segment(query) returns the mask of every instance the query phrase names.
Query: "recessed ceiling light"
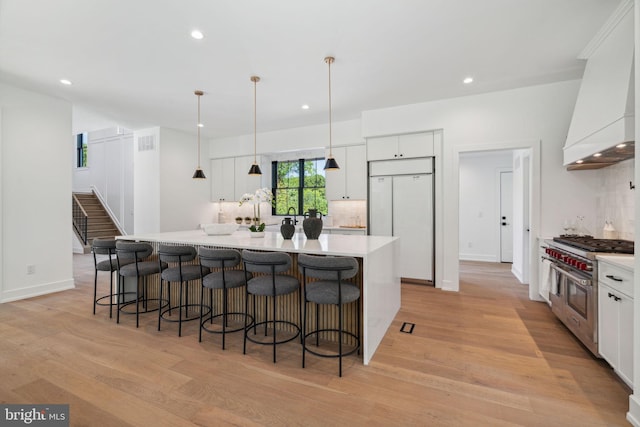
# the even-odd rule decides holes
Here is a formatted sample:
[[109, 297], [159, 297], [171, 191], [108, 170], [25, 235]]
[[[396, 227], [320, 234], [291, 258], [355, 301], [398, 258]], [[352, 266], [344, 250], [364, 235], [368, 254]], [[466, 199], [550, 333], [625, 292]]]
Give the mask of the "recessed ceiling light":
[[201, 123], [197, 123], [199, 124], [196, 126], [201, 128], [205, 126]]
[[469, 77], [464, 78], [463, 83], [465, 84], [469, 84], [473, 82], [473, 78], [469, 76]]
[[72, 82], [70, 80], [66, 79], [60, 79], [60, 83], [64, 85], [72, 85]]
[[300, 107], [304, 110], [308, 110], [310, 108], [309, 105], [305, 104]]
[[598, 157], [602, 156], [602, 153], [596, 153], [592, 156], [594, 157]]
[[616, 148], [624, 148], [626, 147], [626, 143], [623, 143], [616, 145]]
[[200, 40], [204, 38], [204, 36], [202, 32], [198, 30], [193, 30], [191, 33], [191, 37], [195, 39]]
[[581, 164], [585, 161], [581, 160], [577, 160], [576, 162], [577, 164]]

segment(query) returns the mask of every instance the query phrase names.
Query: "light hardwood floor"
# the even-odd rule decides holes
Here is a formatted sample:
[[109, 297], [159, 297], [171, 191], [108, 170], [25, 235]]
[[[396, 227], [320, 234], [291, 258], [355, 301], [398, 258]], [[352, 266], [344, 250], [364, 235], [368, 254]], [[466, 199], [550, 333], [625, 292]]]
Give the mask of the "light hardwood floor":
[[[248, 355], [242, 355], [242, 334], [228, 335], [226, 351], [220, 349], [220, 337], [207, 334], [202, 344], [198, 342], [196, 321], [183, 325], [183, 336], [179, 339], [174, 325], [166, 324], [158, 333], [155, 313], [142, 316], [140, 329], [135, 328], [135, 316], [124, 316], [118, 326], [108, 315], [108, 308], [99, 307], [96, 316], [92, 315], [93, 265], [91, 255], [74, 255], [76, 289], [55, 294], [0, 305], [0, 400], [4, 403], [69, 403], [72, 426], [304, 425], [431, 426], [624, 426], [630, 391], [603, 361], [593, 358], [555, 318], [544, 304], [527, 300], [527, 287], [517, 283], [504, 264], [461, 263], [461, 292], [451, 293], [420, 285], [403, 284], [402, 307], [369, 366], [363, 366], [355, 355], [346, 359], [343, 378], [337, 377], [337, 361], [309, 356], [306, 369], [302, 370], [300, 345], [292, 342], [278, 348], [278, 364], [271, 363], [270, 349], [248, 344]], [[416, 324], [413, 334], [399, 332], [404, 321]], [[104, 290], [107, 276], [99, 276]]]

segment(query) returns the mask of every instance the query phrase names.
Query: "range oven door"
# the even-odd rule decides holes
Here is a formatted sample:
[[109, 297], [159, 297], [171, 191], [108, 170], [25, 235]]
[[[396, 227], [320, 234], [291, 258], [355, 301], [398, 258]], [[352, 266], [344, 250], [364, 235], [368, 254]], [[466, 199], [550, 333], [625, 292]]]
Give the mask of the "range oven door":
[[565, 273], [566, 298], [566, 302], [568, 310], [568, 320], [576, 325], [582, 332], [593, 335], [596, 314], [594, 305], [595, 297], [593, 290], [593, 285], [591, 279], [578, 276], [569, 273]]

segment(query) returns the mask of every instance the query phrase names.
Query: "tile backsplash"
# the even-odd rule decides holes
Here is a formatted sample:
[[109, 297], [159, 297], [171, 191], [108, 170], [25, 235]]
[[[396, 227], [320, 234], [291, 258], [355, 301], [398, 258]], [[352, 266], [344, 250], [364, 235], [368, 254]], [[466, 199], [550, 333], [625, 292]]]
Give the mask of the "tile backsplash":
[[[367, 213], [365, 200], [357, 200], [353, 201], [329, 201], [329, 215], [323, 219], [326, 226], [366, 226]], [[235, 218], [239, 216], [244, 218], [246, 216], [253, 217], [253, 206], [247, 205], [239, 206], [238, 202], [215, 202], [213, 208], [214, 215], [212, 222], [230, 223], [235, 221]], [[283, 217], [273, 217], [271, 214], [271, 206], [267, 203], [263, 203], [260, 210], [261, 220], [267, 224], [280, 224]]]
[[635, 158], [601, 169], [602, 176], [601, 183], [596, 199], [596, 223], [598, 226], [595, 232], [595, 237], [602, 238], [605, 221], [612, 222], [617, 234], [617, 238], [628, 240], [634, 240], [635, 229], [634, 218], [635, 213], [634, 194], [634, 190], [630, 190], [630, 182], [634, 181]]

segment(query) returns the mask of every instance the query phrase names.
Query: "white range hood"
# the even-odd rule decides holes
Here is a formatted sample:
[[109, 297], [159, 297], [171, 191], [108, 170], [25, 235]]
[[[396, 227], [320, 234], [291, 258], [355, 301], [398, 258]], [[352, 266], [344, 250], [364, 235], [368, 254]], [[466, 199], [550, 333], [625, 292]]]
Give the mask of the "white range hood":
[[569, 169], [592, 169], [606, 166], [633, 157], [634, 125], [634, 40], [633, 1], [626, 1], [621, 4], [580, 57], [587, 60], [586, 66], [564, 149], [564, 164]]

